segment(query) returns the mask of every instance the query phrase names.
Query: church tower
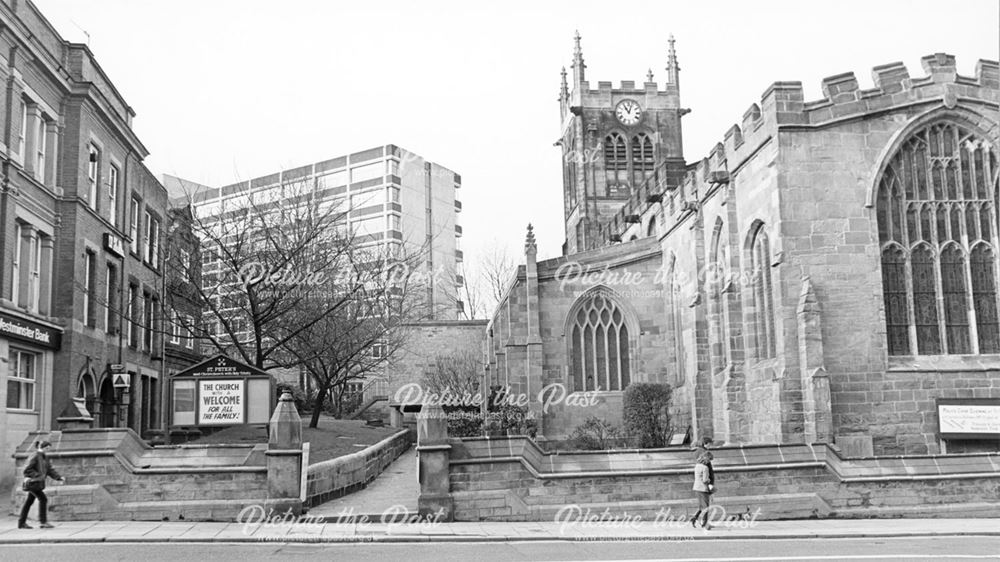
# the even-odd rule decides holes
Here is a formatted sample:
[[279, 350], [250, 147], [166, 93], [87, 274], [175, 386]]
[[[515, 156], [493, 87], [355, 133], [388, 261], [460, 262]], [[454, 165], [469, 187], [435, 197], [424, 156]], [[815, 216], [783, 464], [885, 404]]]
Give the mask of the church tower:
[[599, 227], [621, 208], [636, 188], [653, 175], [661, 185], [672, 188], [678, 185], [683, 177], [685, 166], [682, 147], [681, 118], [689, 110], [681, 109], [679, 91], [679, 69], [674, 48], [674, 38], [670, 35], [666, 69], [668, 78], [661, 91], [650, 70], [642, 87], [637, 88], [633, 81], [622, 81], [619, 88], [613, 88], [612, 82], [599, 82], [595, 91], [586, 79], [580, 36], [577, 32], [572, 63], [572, 84], [568, 83], [566, 69], [562, 68], [562, 79], [559, 98], [561, 117], [561, 139], [564, 186], [565, 241], [562, 254], [567, 255], [603, 246], [609, 242], [598, 238]]

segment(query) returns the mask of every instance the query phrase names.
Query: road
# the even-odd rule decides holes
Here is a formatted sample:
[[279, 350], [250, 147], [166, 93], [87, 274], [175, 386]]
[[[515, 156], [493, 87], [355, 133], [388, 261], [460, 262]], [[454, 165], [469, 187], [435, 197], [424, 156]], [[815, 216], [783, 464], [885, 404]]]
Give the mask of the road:
[[482, 562], [519, 560], [542, 561], [655, 560], [728, 562], [787, 561], [968, 560], [1000, 560], [1000, 537], [960, 537], [871, 539], [821, 539], [713, 540], [654, 542], [581, 542], [547, 541], [486, 543], [433, 543], [383, 544], [363, 543], [340, 544], [230, 543], [181, 544], [171, 543], [111, 544], [51, 544], [16, 546], [0, 546], [0, 560], [61, 561], [85, 562], [185, 560], [253, 560], [271, 558], [293, 558], [297, 560], [404, 560], [408, 562], [467, 560]]

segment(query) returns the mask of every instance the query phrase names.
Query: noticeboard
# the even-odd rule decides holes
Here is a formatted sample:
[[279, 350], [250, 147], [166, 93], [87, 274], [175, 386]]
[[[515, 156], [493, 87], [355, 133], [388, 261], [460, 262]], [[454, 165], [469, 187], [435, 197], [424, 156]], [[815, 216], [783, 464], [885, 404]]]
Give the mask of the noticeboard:
[[172, 376], [169, 411], [171, 415], [171, 426], [222, 426], [267, 423], [275, 405], [273, 380], [269, 373], [219, 354]]
[[939, 398], [936, 402], [939, 436], [944, 439], [1000, 439], [1000, 399], [979, 399]]

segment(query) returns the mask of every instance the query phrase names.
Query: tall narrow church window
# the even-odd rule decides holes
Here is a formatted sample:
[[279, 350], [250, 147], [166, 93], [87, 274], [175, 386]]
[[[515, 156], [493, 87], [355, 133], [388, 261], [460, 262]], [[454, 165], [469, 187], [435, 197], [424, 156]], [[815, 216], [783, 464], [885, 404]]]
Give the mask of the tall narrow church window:
[[623, 390], [630, 382], [629, 351], [629, 333], [622, 308], [604, 293], [596, 292], [584, 296], [572, 319], [572, 327], [569, 331], [571, 336], [572, 376], [575, 391], [607, 390]]
[[768, 244], [763, 225], [759, 225], [753, 236], [751, 247], [751, 270], [755, 342], [756, 356], [758, 360], [775, 357], [775, 335], [773, 303]]
[[633, 175], [632, 186], [637, 187], [644, 182], [646, 178], [652, 175], [655, 165], [654, 150], [652, 140], [645, 134], [641, 133], [632, 137], [631, 144], [632, 165]]
[[974, 309], [977, 322], [978, 341], [980, 353], [1000, 353], [1000, 322], [998, 324], [996, 282], [993, 269], [995, 261], [992, 249], [987, 244], [979, 244], [974, 249], [970, 258], [970, 263]]
[[906, 286], [906, 262], [905, 253], [900, 246], [893, 245], [886, 247], [882, 254], [882, 270], [887, 327], [887, 332], [889, 351], [890, 355], [909, 355], [909, 310]]
[[949, 353], [958, 354], [965, 354], [970, 353], [969, 327], [965, 260], [961, 250], [954, 244], [950, 244], [941, 253], [940, 262], [947, 340], [947, 348]]
[[606, 183], [606, 196], [628, 195], [629, 191], [627, 145], [625, 140], [619, 133], [612, 133], [606, 137], [604, 145], [604, 152]]
[[[996, 257], [994, 231], [997, 178], [991, 174], [997, 165], [996, 148], [983, 140], [980, 135], [957, 123], [942, 120], [923, 127], [910, 134], [890, 158], [879, 181], [876, 202], [876, 215], [882, 254], [882, 275], [889, 355], [1000, 353], [1000, 336], [996, 282]], [[904, 210], [906, 221], [897, 221], [896, 217]]]

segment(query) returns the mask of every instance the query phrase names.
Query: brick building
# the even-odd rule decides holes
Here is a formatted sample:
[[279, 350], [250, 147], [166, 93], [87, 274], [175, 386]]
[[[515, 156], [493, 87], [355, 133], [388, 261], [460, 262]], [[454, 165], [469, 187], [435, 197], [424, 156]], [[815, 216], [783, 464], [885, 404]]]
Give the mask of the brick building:
[[[159, 394], [163, 361], [160, 308], [164, 291], [162, 250], [167, 213], [167, 192], [142, 163], [148, 152], [132, 129], [133, 112], [86, 46], [65, 41], [31, 2], [0, 1], [0, 75], [6, 90], [0, 101], [2, 181], [0, 188], [0, 253], [3, 257], [0, 278], [0, 395], [5, 407], [0, 415], [0, 480], [13, 477], [10, 453], [32, 430], [49, 430], [74, 396], [85, 397], [98, 426], [128, 426], [141, 433], [159, 425]], [[111, 365], [119, 365], [132, 376], [128, 393], [112, 388]]]
[[774, 82], [706, 158], [677, 169], [681, 134], [678, 66], [671, 38], [667, 66], [669, 82], [661, 91], [650, 75], [643, 88], [602, 82], [590, 90], [577, 37], [572, 86], [564, 78], [561, 92], [566, 240], [564, 257], [536, 262], [533, 235], [528, 236], [525, 259], [490, 324], [487, 378], [491, 384], [508, 384], [532, 397], [547, 383], [562, 383], [574, 391], [595, 390], [599, 405], [589, 408], [552, 408], [542, 416], [542, 434], [560, 439], [591, 414], [620, 423], [622, 390], [632, 381], [666, 382], [674, 386], [673, 426], [730, 443], [834, 442], [851, 454], [911, 454], [998, 449], [997, 439], [940, 438], [936, 399], [975, 398], [1000, 406], [1000, 334], [997, 327], [997, 161], [1000, 74], [997, 61], [978, 60], [973, 78], [958, 74], [954, 57], [940, 53], [922, 58], [924, 76], [912, 76], [900, 62], [873, 68], [874, 88], [862, 89], [852, 72], [823, 80], [823, 99], [805, 102], [800, 82]]

